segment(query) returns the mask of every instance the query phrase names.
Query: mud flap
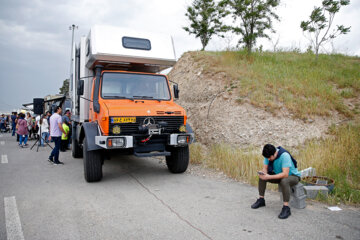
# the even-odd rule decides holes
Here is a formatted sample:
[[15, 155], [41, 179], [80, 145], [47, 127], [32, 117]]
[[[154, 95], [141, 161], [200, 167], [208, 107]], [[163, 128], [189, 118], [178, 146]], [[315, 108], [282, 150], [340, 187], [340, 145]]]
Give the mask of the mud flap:
[[100, 136], [97, 123], [86, 122], [82, 124], [82, 127], [85, 134], [85, 137], [83, 141], [86, 141], [87, 146], [87, 150], [90, 151], [102, 149], [101, 147], [95, 144], [95, 136]]

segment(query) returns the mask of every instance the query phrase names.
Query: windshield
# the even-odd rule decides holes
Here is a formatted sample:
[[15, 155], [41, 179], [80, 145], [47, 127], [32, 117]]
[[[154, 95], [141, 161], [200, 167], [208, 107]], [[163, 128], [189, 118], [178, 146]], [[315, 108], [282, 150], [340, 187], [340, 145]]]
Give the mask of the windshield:
[[111, 99], [139, 99], [170, 100], [170, 95], [168, 85], [165, 77], [160, 75], [135, 74], [127, 73], [103, 73], [102, 86], [101, 94], [102, 98]]

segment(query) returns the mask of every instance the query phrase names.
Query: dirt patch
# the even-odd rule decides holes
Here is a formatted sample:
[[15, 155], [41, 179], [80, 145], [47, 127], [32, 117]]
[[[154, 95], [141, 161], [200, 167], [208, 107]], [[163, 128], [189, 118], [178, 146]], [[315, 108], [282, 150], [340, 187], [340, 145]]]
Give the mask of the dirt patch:
[[212, 73], [201, 60], [196, 62], [192, 56], [193, 53], [185, 53], [178, 62], [169, 74], [170, 79], [178, 83], [181, 91], [179, 100], [176, 102], [186, 109], [188, 116], [188, 120], [195, 132], [198, 141], [204, 144], [209, 144], [223, 142], [234, 144], [243, 147], [250, 145], [260, 146], [266, 143], [272, 143], [276, 145], [291, 146], [296, 146], [302, 143], [308, 139], [321, 137], [325, 135], [328, 128], [331, 124], [340, 122], [344, 119], [339, 114], [335, 113], [330, 117], [319, 117], [308, 119], [296, 119], [284, 108], [280, 106], [278, 111], [274, 113], [252, 106], [247, 98], [241, 99], [234, 93], [236, 88], [232, 88], [231, 84], [233, 80], [223, 72]]
[[358, 114], [360, 111], [360, 96], [357, 96], [357, 97], [345, 99], [344, 102], [347, 107], [356, 114]]

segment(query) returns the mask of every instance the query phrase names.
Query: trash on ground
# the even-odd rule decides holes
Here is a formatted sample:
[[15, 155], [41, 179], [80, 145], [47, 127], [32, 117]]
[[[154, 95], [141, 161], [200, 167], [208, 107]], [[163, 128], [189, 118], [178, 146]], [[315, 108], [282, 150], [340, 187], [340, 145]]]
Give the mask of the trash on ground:
[[308, 168], [307, 168], [303, 170], [300, 171], [301, 177], [302, 178], [307, 177], [311, 177], [316, 175], [316, 171], [315, 168], [310, 167]]
[[336, 206], [331, 206], [333, 207], [328, 207], [329, 210], [334, 211], [341, 211], [342, 209]]

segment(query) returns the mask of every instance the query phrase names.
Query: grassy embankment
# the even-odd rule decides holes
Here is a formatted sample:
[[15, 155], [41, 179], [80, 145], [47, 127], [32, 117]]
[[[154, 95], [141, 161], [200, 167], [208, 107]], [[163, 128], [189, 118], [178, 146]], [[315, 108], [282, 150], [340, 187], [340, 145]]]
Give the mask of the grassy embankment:
[[[287, 53], [255, 53], [249, 58], [242, 52], [220, 52], [218, 53], [196, 53], [195, 58], [205, 63], [204, 70], [210, 72], [224, 71], [235, 80], [231, 83], [233, 94], [237, 94], [239, 102], [246, 99], [256, 106], [275, 112], [279, 105], [285, 106], [295, 117], [305, 119], [315, 116], [330, 116], [335, 110], [354, 121], [342, 126], [332, 127], [328, 130], [331, 137], [325, 139], [308, 141], [305, 145], [289, 150], [298, 153], [294, 156], [298, 161], [300, 170], [311, 166], [315, 168], [318, 176], [326, 176], [335, 179], [335, 192], [326, 200], [330, 203], [343, 202], [353, 204], [360, 204], [360, 123], [358, 119], [360, 105], [355, 105], [351, 110], [345, 105], [343, 100], [360, 96], [360, 59], [338, 55], [320, 55], [317, 63], [312, 54]], [[252, 147], [245, 149], [236, 148], [228, 144], [214, 144], [206, 149], [199, 143], [191, 146], [191, 162], [205, 165], [216, 169], [220, 169], [230, 177], [256, 185], [257, 181], [256, 171], [262, 167], [261, 149]]]
[[245, 52], [198, 52], [193, 55], [196, 61], [204, 62], [204, 70], [210, 72], [225, 72], [233, 81], [227, 89], [232, 89], [234, 94], [237, 94], [239, 102], [247, 99], [254, 105], [268, 110], [274, 112], [283, 105], [298, 118], [307, 118], [314, 115], [321, 116], [329, 116], [335, 110], [343, 114], [348, 117], [352, 117], [360, 111], [360, 105], [351, 111], [344, 104], [344, 99], [348, 98], [352, 98], [359, 94], [360, 90], [360, 58], [350, 57], [339, 55], [320, 55], [317, 62], [313, 54], [302, 54], [291, 52], [284, 52], [272, 53], [268, 52], [258, 53], [254, 53], [249, 58]]

